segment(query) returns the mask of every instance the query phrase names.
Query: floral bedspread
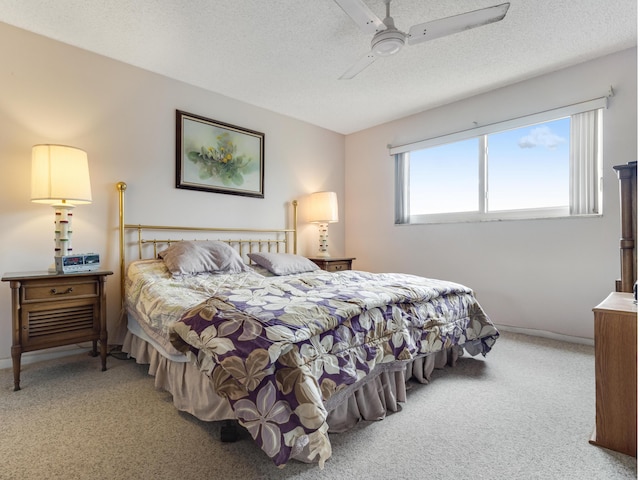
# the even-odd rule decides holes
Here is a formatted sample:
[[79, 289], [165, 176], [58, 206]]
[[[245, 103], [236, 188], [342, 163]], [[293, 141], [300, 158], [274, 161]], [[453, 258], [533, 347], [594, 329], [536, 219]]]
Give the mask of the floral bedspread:
[[179, 351], [190, 351], [197, 357], [200, 368], [211, 376], [219, 394], [228, 398], [238, 420], [276, 465], [283, 466], [300, 449], [307, 445], [321, 466], [332, 454], [327, 432], [325, 401], [343, 389], [361, 380], [376, 367], [403, 362], [456, 345], [463, 345], [472, 355], [489, 352], [499, 334], [478, 303], [470, 289], [455, 283], [401, 274], [375, 274], [357, 271], [332, 273], [320, 272], [271, 279], [237, 288], [219, 288], [215, 295], [186, 312], [180, 321], [172, 325], [171, 342]]

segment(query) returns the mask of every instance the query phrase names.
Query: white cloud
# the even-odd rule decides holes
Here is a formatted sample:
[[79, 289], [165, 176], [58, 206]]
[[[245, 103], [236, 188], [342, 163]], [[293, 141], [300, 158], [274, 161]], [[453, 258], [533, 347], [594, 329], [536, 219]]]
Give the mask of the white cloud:
[[519, 147], [524, 148], [534, 148], [540, 146], [550, 149], [554, 149], [561, 143], [566, 141], [564, 138], [554, 134], [548, 126], [540, 126], [542, 127], [537, 127], [531, 130], [529, 134], [521, 138], [518, 142]]

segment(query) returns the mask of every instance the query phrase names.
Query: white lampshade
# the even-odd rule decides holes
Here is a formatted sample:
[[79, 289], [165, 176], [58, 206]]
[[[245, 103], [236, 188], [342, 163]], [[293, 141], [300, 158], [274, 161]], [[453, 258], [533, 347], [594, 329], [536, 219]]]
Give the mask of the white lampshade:
[[68, 202], [72, 204], [86, 204], [92, 201], [87, 153], [81, 149], [60, 145], [48, 145], [44, 144], [32, 146], [31, 202], [50, 204], [64, 202]]
[[337, 196], [335, 192], [325, 191], [311, 194], [310, 199], [308, 217], [310, 222], [317, 223], [334, 223], [339, 221]]

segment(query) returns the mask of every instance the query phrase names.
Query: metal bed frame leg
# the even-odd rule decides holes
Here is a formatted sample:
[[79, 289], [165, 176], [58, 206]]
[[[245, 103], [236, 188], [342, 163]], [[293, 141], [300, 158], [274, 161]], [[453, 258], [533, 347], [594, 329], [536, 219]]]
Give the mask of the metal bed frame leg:
[[226, 443], [230, 443], [235, 442], [239, 440], [240, 434], [239, 430], [240, 426], [238, 425], [237, 421], [233, 420], [223, 420], [220, 431], [220, 438], [222, 442]]

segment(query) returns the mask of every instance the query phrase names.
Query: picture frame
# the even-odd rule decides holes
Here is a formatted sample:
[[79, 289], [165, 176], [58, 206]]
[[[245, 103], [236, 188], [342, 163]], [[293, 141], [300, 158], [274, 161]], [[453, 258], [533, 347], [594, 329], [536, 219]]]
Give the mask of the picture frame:
[[264, 198], [264, 147], [265, 137], [263, 133], [222, 122], [176, 109], [176, 188], [253, 197]]

